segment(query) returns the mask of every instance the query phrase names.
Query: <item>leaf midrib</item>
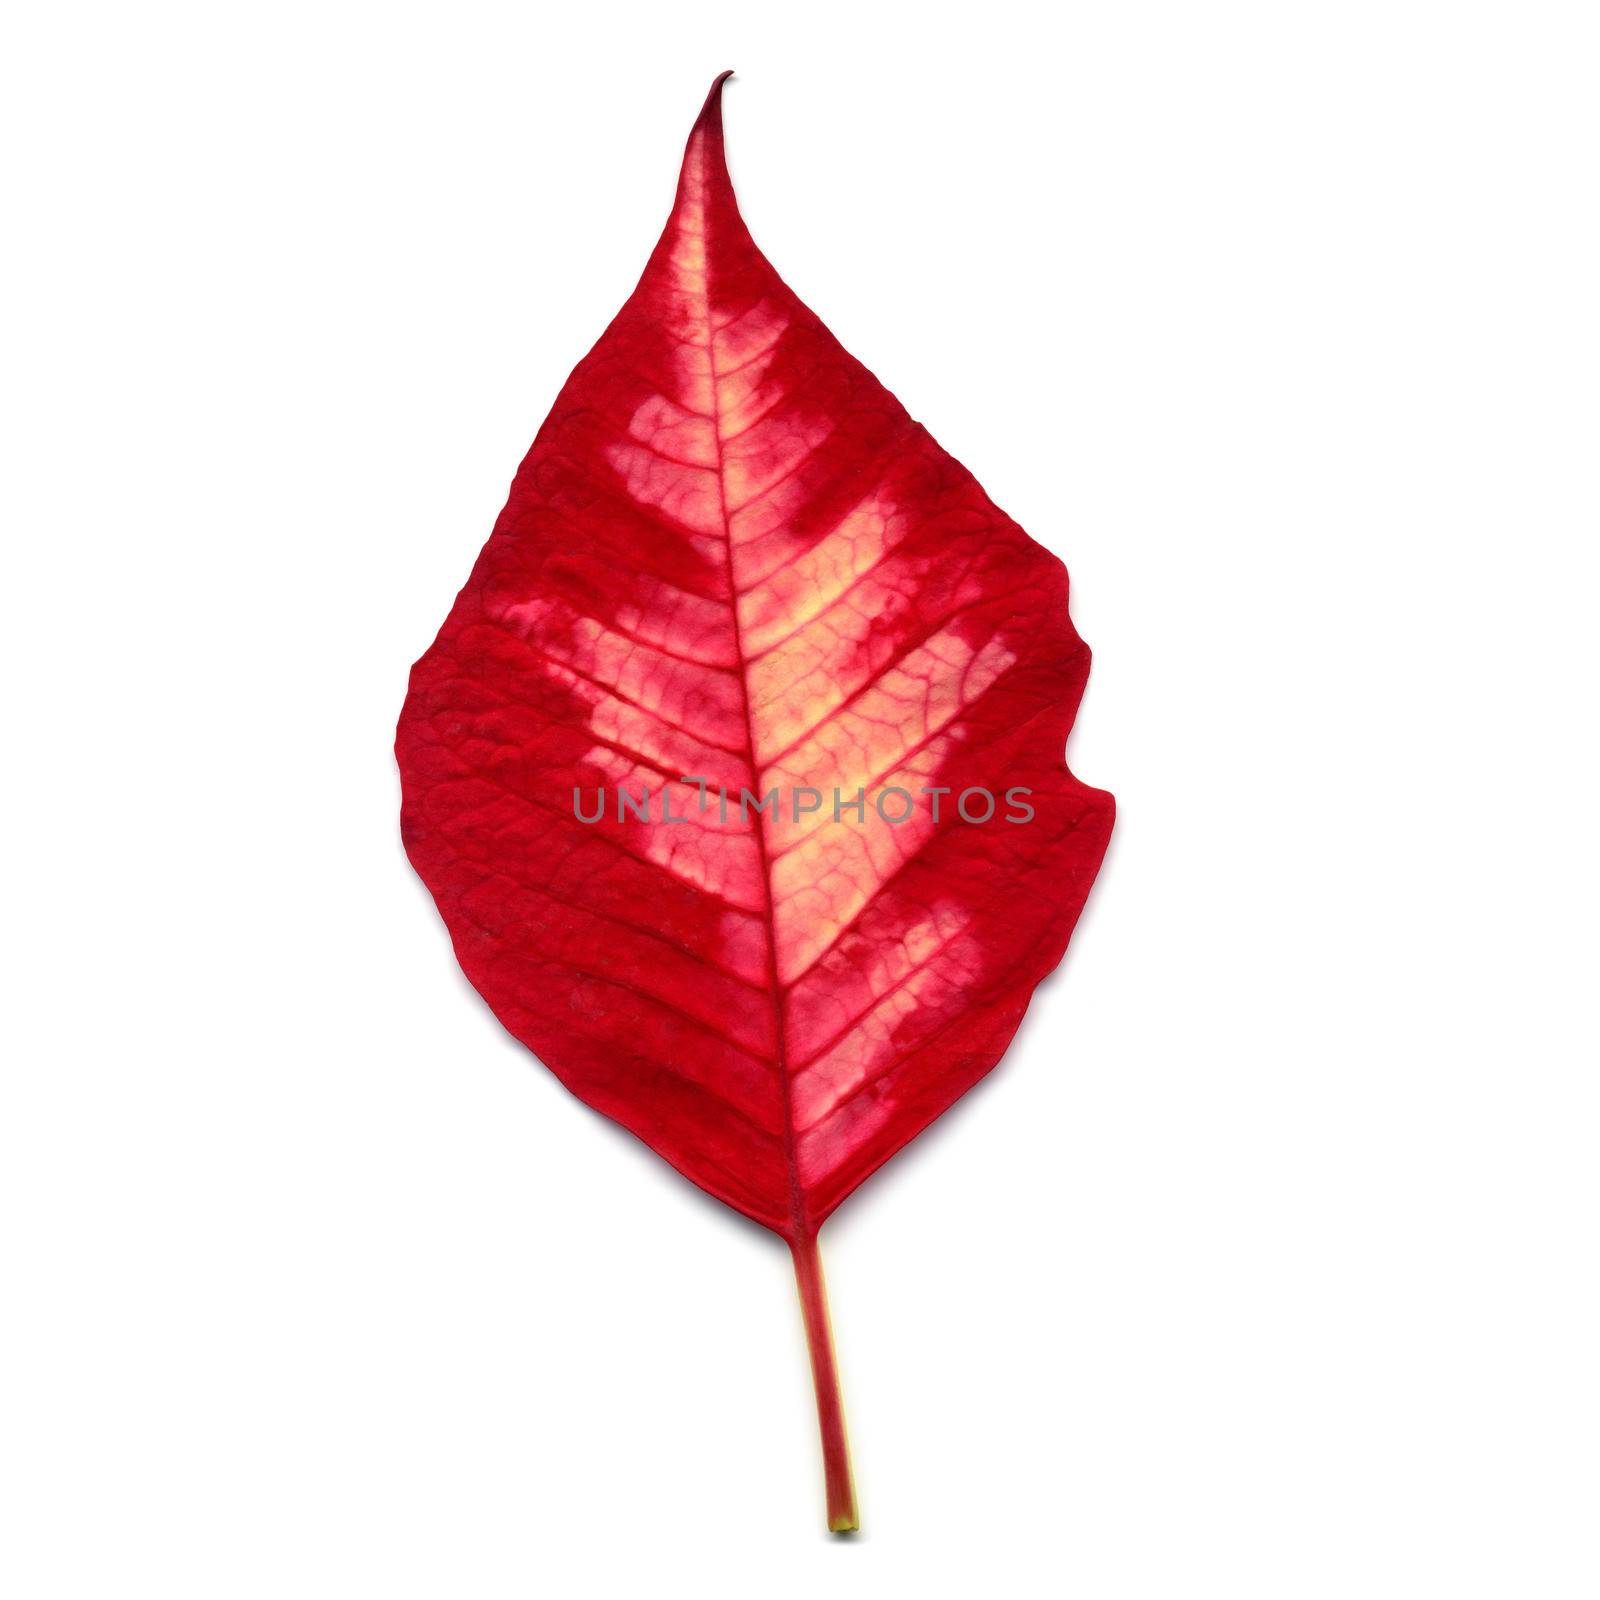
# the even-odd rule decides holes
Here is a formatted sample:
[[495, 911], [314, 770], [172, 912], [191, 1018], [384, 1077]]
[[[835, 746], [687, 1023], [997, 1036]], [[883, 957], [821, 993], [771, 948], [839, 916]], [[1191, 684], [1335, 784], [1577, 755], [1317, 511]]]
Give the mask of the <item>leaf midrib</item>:
[[[709, 206], [701, 213], [705, 258], [699, 296], [711, 393], [710, 424], [715, 447], [717, 492], [722, 525], [727, 594], [745, 739], [745, 753], [751, 776], [759, 788], [761, 778], [756, 756], [747, 657], [740, 623], [731, 520], [727, 491], [715, 328], [710, 300], [711, 224]], [[758, 812], [753, 832], [760, 873], [763, 902], [760, 918], [765, 938], [768, 995], [772, 1009], [774, 1065], [777, 1074], [782, 1118], [782, 1139], [789, 1194], [789, 1238], [795, 1243], [815, 1233], [807, 1224], [805, 1193], [798, 1172], [796, 1127], [788, 1063], [784, 988], [779, 980], [773, 888], [762, 812]]]

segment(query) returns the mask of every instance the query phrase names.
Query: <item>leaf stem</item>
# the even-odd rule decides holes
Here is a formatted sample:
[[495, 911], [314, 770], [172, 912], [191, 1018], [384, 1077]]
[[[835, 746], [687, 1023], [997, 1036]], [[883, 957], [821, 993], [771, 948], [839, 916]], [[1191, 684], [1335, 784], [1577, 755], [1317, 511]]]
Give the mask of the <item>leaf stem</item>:
[[860, 1528], [826, 1295], [815, 1231], [790, 1241], [811, 1362], [818, 1412], [825, 1475], [828, 1524], [831, 1533], [850, 1533]]

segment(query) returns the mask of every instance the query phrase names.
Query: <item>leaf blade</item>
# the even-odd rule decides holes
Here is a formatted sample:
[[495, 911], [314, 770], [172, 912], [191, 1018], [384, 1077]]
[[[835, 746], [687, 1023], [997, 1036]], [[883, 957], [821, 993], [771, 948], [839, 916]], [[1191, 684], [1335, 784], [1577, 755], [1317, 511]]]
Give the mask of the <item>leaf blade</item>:
[[[1073, 779], [1061, 757], [1089, 664], [1068, 616], [1066, 571], [1007, 517], [789, 290], [749, 238], [726, 172], [718, 79], [690, 135], [672, 215], [632, 297], [568, 381], [519, 472], [503, 515], [433, 647], [416, 666], [397, 737], [408, 853], [438, 902], [464, 969], [497, 1014], [578, 1095], [637, 1134], [703, 1188], [792, 1241], [806, 1239], [853, 1189], [994, 1065], [1009, 1043], [1036, 984], [1060, 959], [1110, 834], [1111, 798]], [[973, 824], [924, 805], [900, 825], [819, 812], [727, 817], [677, 780], [688, 773], [737, 794], [919, 791], [1029, 791], [1031, 822]], [[615, 816], [587, 825], [561, 810], [567, 794], [670, 789], [681, 824]]]

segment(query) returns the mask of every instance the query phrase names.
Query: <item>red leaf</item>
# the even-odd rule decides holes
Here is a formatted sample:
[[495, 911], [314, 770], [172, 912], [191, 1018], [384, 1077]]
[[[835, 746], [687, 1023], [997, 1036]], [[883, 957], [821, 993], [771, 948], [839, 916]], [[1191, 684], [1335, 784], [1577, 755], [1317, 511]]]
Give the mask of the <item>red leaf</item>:
[[699, 1186], [786, 1238], [795, 1256], [821, 1412], [831, 1528], [857, 1521], [816, 1251], [817, 1227], [857, 1185], [997, 1063], [1036, 985], [1060, 960], [1110, 836], [1112, 799], [1072, 778], [1062, 756], [1090, 659], [1068, 618], [1065, 568], [1019, 529], [798, 300], [755, 247], [739, 214], [723, 158], [722, 75], [691, 132], [673, 213], [636, 291], [566, 384], [514, 481], [507, 506], [433, 646], [416, 666], [397, 732], [406, 848], [447, 923], [462, 967], [500, 1019], [583, 1100], [629, 1128]]

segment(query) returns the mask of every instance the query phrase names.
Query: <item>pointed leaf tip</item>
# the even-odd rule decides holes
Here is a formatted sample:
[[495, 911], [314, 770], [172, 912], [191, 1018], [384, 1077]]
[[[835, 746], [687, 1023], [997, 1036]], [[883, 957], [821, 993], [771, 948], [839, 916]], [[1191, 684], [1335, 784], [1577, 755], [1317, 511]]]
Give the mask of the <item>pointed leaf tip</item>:
[[711, 85], [695, 124], [696, 129], [704, 128], [708, 131], [721, 132], [721, 98], [723, 86], [727, 80], [733, 76], [733, 69], [728, 69], [718, 74]]

